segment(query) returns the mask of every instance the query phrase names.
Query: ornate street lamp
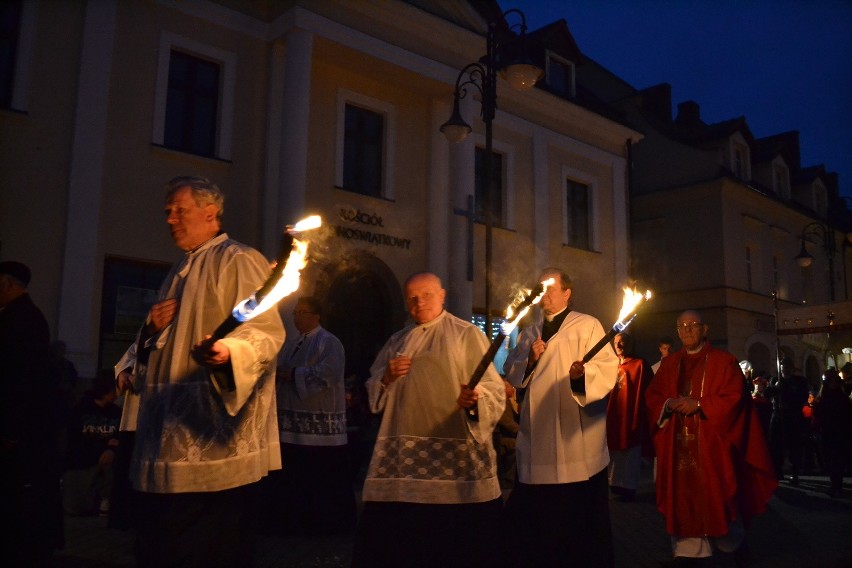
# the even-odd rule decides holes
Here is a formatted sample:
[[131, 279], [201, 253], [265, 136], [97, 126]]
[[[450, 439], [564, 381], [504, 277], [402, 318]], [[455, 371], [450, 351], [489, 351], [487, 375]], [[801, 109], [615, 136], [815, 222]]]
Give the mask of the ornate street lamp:
[[821, 238], [828, 263], [830, 300], [835, 302], [834, 263], [834, 258], [837, 250], [834, 232], [834, 229], [829, 226], [819, 222], [811, 222], [803, 228], [801, 235], [801, 249], [799, 254], [795, 258], [799, 266], [803, 268], [809, 267], [812, 263], [814, 258], [807, 250], [806, 243], [808, 236], [816, 236]]
[[510, 9], [502, 14], [504, 21], [509, 14], [519, 14], [521, 23], [509, 27], [509, 33], [517, 27], [520, 31], [520, 36], [511, 40], [513, 46], [517, 42], [519, 56], [510, 61], [504, 61], [506, 47], [498, 42], [495, 22], [489, 21], [486, 39], [486, 55], [477, 62], [470, 63], [461, 70], [455, 83], [453, 109], [451, 117], [439, 129], [451, 143], [462, 142], [473, 129], [461, 116], [459, 101], [467, 96], [469, 86], [475, 88], [481, 96], [481, 116], [485, 126], [485, 152], [483, 166], [485, 229], [485, 320], [486, 336], [492, 338], [491, 315], [493, 205], [494, 194], [492, 164], [493, 133], [492, 126], [495, 115], [497, 95], [496, 88], [498, 71], [512, 87], [521, 90], [531, 90], [545, 72], [530, 61], [526, 47], [526, 22], [524, 14], [519, 9]]

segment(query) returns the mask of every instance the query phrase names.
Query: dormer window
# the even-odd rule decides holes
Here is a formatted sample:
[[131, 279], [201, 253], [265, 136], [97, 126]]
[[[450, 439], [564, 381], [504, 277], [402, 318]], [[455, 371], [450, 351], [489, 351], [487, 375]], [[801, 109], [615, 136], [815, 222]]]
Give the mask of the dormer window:
[[783, 199], [790, 199], [790, 194], [789, 171], [785, 165], [776, 163], [772, 167], [772, 177], [773, 189], [777, 195]]
[[821, 181], [817, 180], [813, 185], [813, 192], [812, 190], [813, 197], [814, 209], [821, 218], [826, 218], [828, 209], [827, 202], [827, 190]]
[[548, 50], [546, 60], [546, 83], [554, 93], [567, 98], [575, 98], [575, 67], [573, 63], [562, 57]]
[[746, 144], [739, 142], [734, 142], [732, 150], [732, 171], [737, 178], [747, 181], [750, 177], [750, 158], [748, 146]]

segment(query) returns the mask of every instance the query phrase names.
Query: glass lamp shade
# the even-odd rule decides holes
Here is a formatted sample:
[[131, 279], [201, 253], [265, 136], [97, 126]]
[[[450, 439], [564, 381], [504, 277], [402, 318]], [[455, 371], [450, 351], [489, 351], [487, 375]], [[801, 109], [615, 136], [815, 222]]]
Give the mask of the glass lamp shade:
[[440, 129], [450, 143], [458, 143], [464, 140], [471, 131], [472, 130], [470, 126], [465, 124], [455, 124], [445, 123]]
[[531, 89], [535, 86], [536, 82], [542, 78], [544, 74], [542, 69], [530, 63], [516, 63], [510, 65], [501, 71], [501, 75], [505, 78], [514, 89], [521, 91], [526, 91]]
[[441, 126], [440, 130], [451, 143], [457, 143], [463, 141], [472, 130], [471, 126], [465, 122], [460, 113], [458, 96], [457, 93], [454, 99], [453, 111], [451, 116], [448, 121]]
[[795, 259], [798, 265], [803, 268], [809, 267], [813, 261], [813, 256], [808, 253], [805, 246], [804, 240], [802, 240], [800, 253], [795, 257]]
[[796, 259], [797, 262], [800, 267], [805, 268], [809, 267], [812, 263], [813, 257], [809, 255], [804, 257], [800, 256], [797, 256]]

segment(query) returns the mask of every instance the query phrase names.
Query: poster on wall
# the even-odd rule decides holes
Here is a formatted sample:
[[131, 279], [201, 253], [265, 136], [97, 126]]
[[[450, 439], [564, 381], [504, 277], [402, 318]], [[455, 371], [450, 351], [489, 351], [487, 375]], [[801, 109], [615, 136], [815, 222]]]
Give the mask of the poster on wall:
[[145, 319], [150, 308], [156, 301], [159, 288], [170, 267], [169, 263], [155, 261], [114, 257], [106, 257], [104, 265], [104, 275], [102, 292], [98, 359], [99, 369], [109, 369], [115, 364], [132, 342]]

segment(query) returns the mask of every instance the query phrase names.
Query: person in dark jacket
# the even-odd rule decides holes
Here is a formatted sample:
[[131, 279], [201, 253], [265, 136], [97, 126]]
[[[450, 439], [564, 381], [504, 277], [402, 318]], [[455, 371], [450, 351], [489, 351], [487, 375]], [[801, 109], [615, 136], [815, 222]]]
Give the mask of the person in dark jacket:
[[781, 363], [781, 376], [765, 390], [773, 405], [773, 411], [770, 422], [769, 443], [773, 461], [778, 479], [783, 479], [784, 463], [785, 458], [789, 459], [791, 476], [787, 479], [794, 486], [798, 485], [803, 452], [803, 443], [806, 432], [806, 422], [801, 409], [807, 404], [809, 386], [806, 378], [795, 373], [795, 367], [791, 358], [784, 358]]
[[113, 465], [119, 445], [118, 430], [122, 411], [114, 402], [118, 394], [112, 376], [98, 378], [77, 404], [72, 407], [69, 413], [67, 423], [65, 470], [63, 478], [63, 501], [65, 512], [72, 515], [84, 515], [98, 513], [106, 517], [109, 512], [109, 500], [114, 478]]
[[828, 494], [832, 497], [842, 497], [843, 476], [849, 455], [852, 442], [852, 400], [844, 393], [840, 377], [836, 370], [830, 369], [825, 372], [822, 385], [814, 409], [814, 419], [815, 427], [820, 435], [823, 456], [829, 473], [830, 487]]
[[64, 545], [59, 477], [59, 433], [61, 429], [52, 412], [45, 412], [45, 405], [53, 404], [58, 393], [50, 387], [48, 362], [49, 356], [50, 333], [47, 321], [28, 293], [31, 271], [24, 263], [3, 260], [0, 264], [0, 489], [2, 502], [8, 518], [12, 520], [2, 532], [0, 566], [35, 566], [49, 562], [54, 550]]

